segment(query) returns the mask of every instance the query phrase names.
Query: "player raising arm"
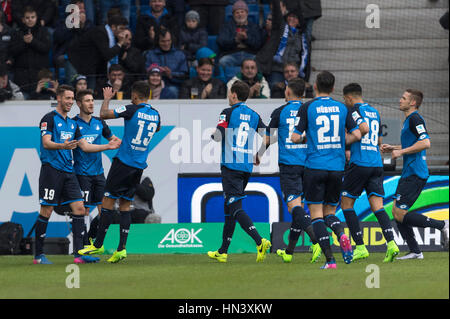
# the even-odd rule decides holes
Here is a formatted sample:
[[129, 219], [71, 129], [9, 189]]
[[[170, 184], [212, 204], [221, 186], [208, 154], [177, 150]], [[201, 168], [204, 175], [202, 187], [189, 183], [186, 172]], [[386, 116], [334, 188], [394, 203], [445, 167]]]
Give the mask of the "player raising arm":
[[109, 110], [109, 103], [115, 93], [112, 89], [108, 87], [103, 89], [104, 99], [100, 113], [102, 119], [124, 118], [124, 134], [119, 150], [114, 158], [106, 180], [105, 191], [102, 203], [102, 210], [95, 243], [80, 251], [82, 255], [100, 254], [104, 252], [103, 242], [113, 217], [113, 208], [116, 200], [119, 199], [120, 221], [120, 236], [118, 248], [107, 262], [115, 263], [127, 257], [126, 250], [126, 243], [131, 223], [130, 206], [144, 170], [147, 166], [147, 158], [150, 151], [149, 145], [152, 138], [160, 128], [160, 114], [147, 102], [150, 92], [150, 88], [147, 82], [143, 81], [133, 83], [131, 96], [132, 104], [119, 107], [114, 110]]

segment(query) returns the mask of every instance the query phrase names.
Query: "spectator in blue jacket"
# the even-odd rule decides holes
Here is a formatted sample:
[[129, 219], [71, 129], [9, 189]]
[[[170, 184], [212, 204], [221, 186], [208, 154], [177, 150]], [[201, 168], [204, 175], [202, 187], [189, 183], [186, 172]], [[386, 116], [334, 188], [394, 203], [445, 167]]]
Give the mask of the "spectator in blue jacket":
[[240, 0], [235, 2], [232, 8], [233, 17], [227, 23], [226, 21], [218, 35], [217, 42], [222, 55], [218, 63], [223, 67], [239, 67], [244, 59], [252, 59], [263, 44], [262, 31], [259, 26], [249, 21], [248, 20], [248, 6], [244, 1]]
[[176, 49], [173, 45], [173, 37], [171, 31], [167, 29], [163, 29], [158, 33], [157, 38], [158, 48], [145, 52], [144, 56], [146, 60], [146, 68], [147, 68], [154, 63], [158, 64], [167, 88], [178, 97], [179, 88], [184, 80], [188, 77], [188, 66], [185, 54], [180, 50]]

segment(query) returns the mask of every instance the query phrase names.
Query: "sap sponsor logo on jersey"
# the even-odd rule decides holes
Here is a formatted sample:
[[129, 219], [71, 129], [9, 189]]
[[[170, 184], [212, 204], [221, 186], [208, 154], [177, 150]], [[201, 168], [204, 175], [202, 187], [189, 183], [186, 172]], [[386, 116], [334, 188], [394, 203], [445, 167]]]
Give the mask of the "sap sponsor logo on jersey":
[[63, 140], [71, 139], [73, 135], [73, 132], [61, 131], [60, 139]]
[[95, 134], [93, 135], [84, 135], [83, 138], [90, 144], [92, 144], [98, 136], [99, 135]]
[[158, 244], [158, 248], [203, 248], [203, 243], [197, 235], [202, 231], [202, 228], [197, 229], [193, 228], [189, 229], [185, 228], [176, 229], [172, 228]]

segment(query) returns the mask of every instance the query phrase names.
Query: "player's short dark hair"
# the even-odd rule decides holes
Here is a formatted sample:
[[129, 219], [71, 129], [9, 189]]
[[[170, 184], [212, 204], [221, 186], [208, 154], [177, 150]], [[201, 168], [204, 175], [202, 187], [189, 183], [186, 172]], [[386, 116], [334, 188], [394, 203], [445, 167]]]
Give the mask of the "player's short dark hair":
[[249, 96], [250, 90], [250, 89], [247, 83], [246, 83], [242, 81], [238, 80], [234, 82], [230, 89], [231, 92], [236, 94], [237, 95], [237, 99], [242, 102], [247, 100]]
[[296, 97], [302, 97], [304, 93], [305, 89], [305, 82], [303, 79], [299, 78], [295, 78], [289, 81], [288, 82], [287, 87], [289, 88]]
[[349, 83], [351, 84], [347, 84], [343, 89], [343, 95], [347, 95], [362, 96], [362, 87], [357, 83]]
[[405, 92], [407, 92], [411, 95], [411, 99], [413, 99], [416, 103], [416, 107], [419, 108], [422, 103], [424, 97], [422, 92], [420, 90], [414, 89], [406, 89]]
[[317, 75], [316, 79], [316, 83], [317, 89], [320, 93], [324, 93], [328, 94], [332, 92], [334, 87], [335, 82], [335, 78], [334, 76], [331, 72], [327, 71], [322, 71]]
[[133, 83], [131, 90], [131, 92], [137, 94], [140, 99], [147, 100], [150, 94], [150, 87], [148, 82], [146, 81], [137, 81]]
[[92, 96], [94, 95], [93, 90], [89, 89], [84, 89], [86, 90], [81, 90], [76, 93], [76, 101], [77, 101], [81, 102], [86, 95], [92, 95]]
[[75, 92], [75, 91], [74, 87], [65, 84], [63, 85], [58, 86], [58, 87], [56, 91], [56, 95], [59, 96], [63, 95], [65, 91], [70, 91]]
[[117, 26], [121, 25], [128, 26], [128, 20], [124, 17], [121, 15], [116, 14], [109, 17], [108, 18], [108, 25], [113, 26], [113, 25]]

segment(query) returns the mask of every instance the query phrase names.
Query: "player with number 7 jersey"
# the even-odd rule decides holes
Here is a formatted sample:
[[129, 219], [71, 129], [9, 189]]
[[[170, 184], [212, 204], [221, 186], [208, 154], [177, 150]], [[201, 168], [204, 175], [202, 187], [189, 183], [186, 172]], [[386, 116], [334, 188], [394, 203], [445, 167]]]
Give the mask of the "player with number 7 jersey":
[[120, 222], [120, 236], [118, 248], [108, 262], [115, 263], [127, 257], [125, 248], [131, 221], [130, 206], [144, 170], [147, 166], [147, 158], [150, 151], [149, 145], [153, 136], [160, 128], [160, 115], [147, 101], [151, 89], [146, 81], [138, 81], [133, 84], [131, 96], [132, 104], [125, 106], [121, 106], [113, 110], [109, 110], [109, 102], [115, 93], [111, 88], [103, 88], [104, 100], [101, 108], [100, 117], [106, 119], [124, 118], [124, 133], [119, 150], [114, 158], [106, 180], [105, 191], [102, 203], [101, 216], [95, 243], [78, 252], [83, 255], [99, 254], [104, 253], [103, 242], [110, 224], [112, 223], [112, 217], [115, 201], [119, 198]]

